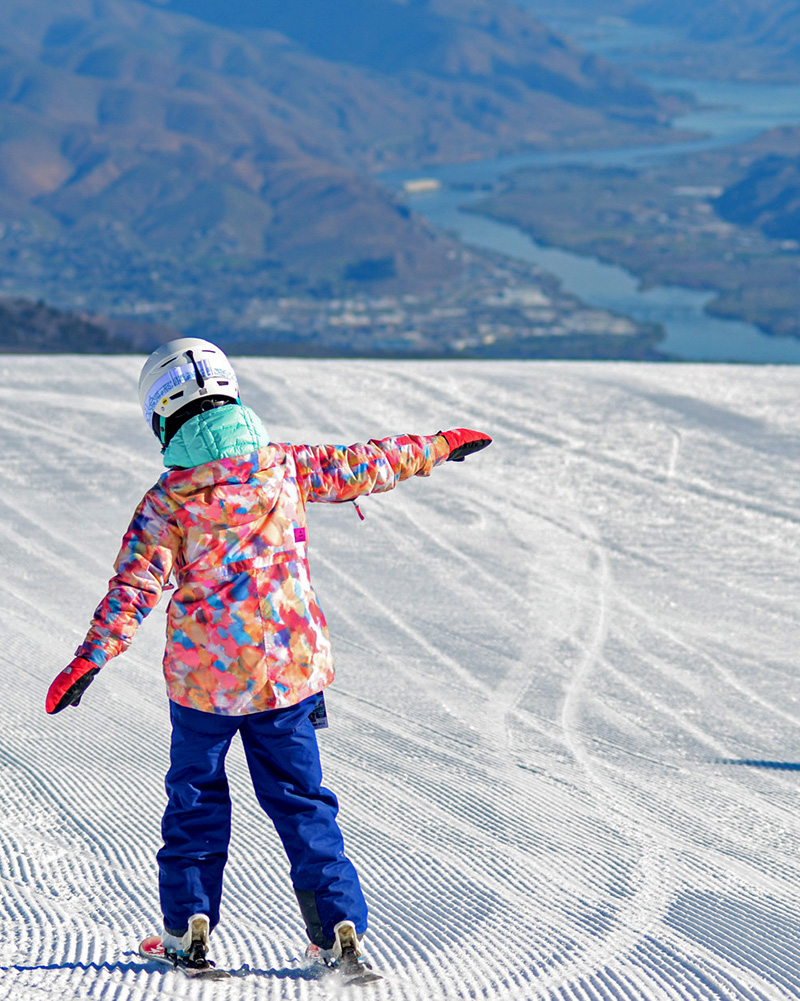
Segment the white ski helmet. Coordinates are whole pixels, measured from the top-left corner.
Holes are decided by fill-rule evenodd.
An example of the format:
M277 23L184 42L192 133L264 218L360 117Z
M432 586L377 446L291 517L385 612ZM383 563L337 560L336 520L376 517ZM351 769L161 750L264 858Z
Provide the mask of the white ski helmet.
M139 400L145 419L160 441L165 420L193 401L212 396L229 398L233 402L238 401L239 394L237 377L227 357L222 350L212 343L199 338L187 337L172 340L164 344L151 354L143 366L139 381Z

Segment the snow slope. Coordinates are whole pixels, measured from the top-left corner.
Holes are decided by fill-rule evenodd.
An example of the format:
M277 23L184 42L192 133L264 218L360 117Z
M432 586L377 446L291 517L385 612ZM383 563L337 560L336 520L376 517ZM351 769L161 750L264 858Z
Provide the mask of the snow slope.
M328 782L339 794L348 849L360 868L373 913L369 952L388 977L369 996L382 999L781 999L800 996L800 705L798 699L800 492L799 369L554 363L407 363L240 360L243 398L264 416L274 439L347 442L393 433L471 424L496 436L492 449L366 502L363 525L350 505L310 509L311 568L331 625L340 673L328 701L333 726L320 737ZM48 719L43 712L45 688L70 658L104 589L122 532L139 497L160 472L158 450L139 416L134 394L140 359L6 358L0 364L0 999L330 998L336 987L308 979L302 967L303 935L280 846L255 802L238 746L229 759L235 795L234 838L214 956L237 975L228 984L198 984L146 966L134 956L137 938L158 927L155 867L169 722L159 668L164 610L153 612L127 655L109 665L78 708Z

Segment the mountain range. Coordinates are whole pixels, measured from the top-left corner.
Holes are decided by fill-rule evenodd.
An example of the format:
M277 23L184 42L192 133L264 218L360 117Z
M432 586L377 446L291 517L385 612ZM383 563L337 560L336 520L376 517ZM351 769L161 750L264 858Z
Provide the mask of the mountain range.
M796 56L800 32L800 6L793 0L715 0L702 4L688 0L637 0L630 8L631 14L638 22L671 25L685 29L689 37L697 41L712 42L735 40L749 46L764 46L783 51L793 48Z
M793 81L800 79L800 7L795 0L710 0L702 4L693 0L521 0L527 7L538 10L542 17L567 18L580 25L595 19L623 17L637 24L673 29L671 36L665 35L659 43L654 38L627 53L626 64L675 76L685 75L720 79L739 78L748 80Z
M800 242L800 157L771 154L754 161L740 180L726 188L715 202L716 211L726 220L737 225L754 226L772 238Z
M666 136L669 102L623 72L577 50L508 0L305 0L295 5L273 0L36 0L4 0L0 13L0 221L6 229L73 248L91 244L118 270L126 254L168 254L200 269L256 262L262 289L369 282L410 286L446 280L456 269L451 243L413 215L372 176L383 170L473 158L526 147L585 145Z

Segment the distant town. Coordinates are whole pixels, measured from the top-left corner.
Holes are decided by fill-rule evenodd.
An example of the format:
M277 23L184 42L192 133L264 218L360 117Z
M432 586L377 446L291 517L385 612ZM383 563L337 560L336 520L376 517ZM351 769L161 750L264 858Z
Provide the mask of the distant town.
M196 265L186 266L175 256L156 256L116 245L113 230L98 230L78 246L65 239L47 241L32 223L12 223L0 228L0 295L10 298L35 298L97 322L122 317L140 320L134 340L117 339L117 350L149 348L146 332L151 326L154 342L170 331L214 338L234 349L251 354L352 355L407 357L587 357L649 359L658 357L659 328L589 307L563 291L554 278L534 266L501 256L462 248L452 251L459 256L460 276L420 294L336 290L328 286L283 287L253 262L227 266L224 258L200 276Z

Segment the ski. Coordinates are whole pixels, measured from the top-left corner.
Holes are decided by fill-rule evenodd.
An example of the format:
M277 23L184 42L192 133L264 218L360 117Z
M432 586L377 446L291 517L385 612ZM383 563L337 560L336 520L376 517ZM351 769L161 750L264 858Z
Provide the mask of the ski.
M385 979L379 973L362 963L357 963L356 967L350 968L342 963L331 965L320 963L312 966L315 978L320 979L334 978L346 986L365 986Z
M138 951L139 956L180 972L191 979L200 979L219 980L228 978L232 975L228 971L217 969L211 961L205 959L193 961L166 953L163 947L160 935L152 935L141 941Z
M151 935L140 942L138 952L140 957L181 973L191 979L221 980L230 978L231 974L227 970L218 969L210 960L191 961L165 952L159 935ZM316 956L311 957L310 968L316 978L335 978L345 986L364 986L384 980L382 975L373 970L371 966L356 955L354 950L346 948L340 960L328 963Z
M345 955L339 963L330 969L333 974L337 975L342 982L347 985L363 986L380 981L384 978L372 969L369 965L359 960L354 956Z

